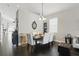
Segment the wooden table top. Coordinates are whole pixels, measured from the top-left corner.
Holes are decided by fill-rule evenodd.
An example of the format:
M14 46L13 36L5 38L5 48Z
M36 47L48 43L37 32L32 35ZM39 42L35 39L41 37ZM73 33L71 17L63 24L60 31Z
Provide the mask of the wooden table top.
M42 40L43 39L43 35L35 35L37 36L33 36L34 40Z

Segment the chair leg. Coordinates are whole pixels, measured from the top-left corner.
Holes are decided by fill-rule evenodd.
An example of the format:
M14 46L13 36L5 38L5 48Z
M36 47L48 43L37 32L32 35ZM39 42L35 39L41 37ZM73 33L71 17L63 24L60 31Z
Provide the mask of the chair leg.
M30 49L31 53L34 51L34 46L30 46L31 51Z
M49 49L51 47L51 43L49 43L48 45Z
M27 44L27 49L29 49L29 44Z
M55 43L52 41L51 44L52 45Z
M52 44L55 44L57 42L53 41Z

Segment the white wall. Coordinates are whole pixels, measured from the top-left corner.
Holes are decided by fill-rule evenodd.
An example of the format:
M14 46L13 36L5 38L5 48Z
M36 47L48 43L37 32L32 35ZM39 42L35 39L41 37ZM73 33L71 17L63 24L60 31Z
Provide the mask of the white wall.
M41 21L39 20L39 16L28 11L23 9L24 10L20 9L19 12L19 33L31 33L35 31L37 31L38 33L38 31L42 32L43 30L43 21ZM37 24L37 27L34 31L32 28L32 22L35 20Z
M0 42L1 40L1 12L0 14Z
M79 34L79 8L76 7L71 9L63 11L62 11L58 13L52 15L47 18L50 19L54 17L58 17L58 36L57 34L58 39L60 39L66 35L68 33L70 33L74 36L78 34Z

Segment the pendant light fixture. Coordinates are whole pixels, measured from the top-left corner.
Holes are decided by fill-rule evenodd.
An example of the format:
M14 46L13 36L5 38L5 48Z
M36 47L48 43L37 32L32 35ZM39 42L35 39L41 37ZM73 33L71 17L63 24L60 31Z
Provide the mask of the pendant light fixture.
M44 6L43 1L41 5L42 5L42 9L41 12L42 10L41 15L39 19L40 20L44 20L42 21L46 20L46 19L43 14L43 8Z

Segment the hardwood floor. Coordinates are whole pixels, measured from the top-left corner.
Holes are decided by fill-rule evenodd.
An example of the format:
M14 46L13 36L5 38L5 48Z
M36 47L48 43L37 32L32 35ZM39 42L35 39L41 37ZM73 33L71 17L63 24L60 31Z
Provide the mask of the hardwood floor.
M27 56L53 56L51 55L56 56L58 56L57 47L55 46L51 46L50 48L48 47L42 47L38 45L37 48L36 46L32 52L30 50L32 49L28 48L30 49L26 48L28 46L15 48L14 53L14 55L24 56L22 55Z
M51 45L49 49L49 47L42 47L39 45L36 47L34 49L31 53L30 49L31 51L30 47L28 50L27 46L26 44L23 48L22 46L16 47L14 46L11 48L7 46L7 48L4 46L3 48L0 44L0 56L59 56L58 49L58 48L57 44L53 44L55 45ZM70 53L71 56L79 56L79 49L75 49L71 48ZM4 47L5 47L5 48L4 49Z

